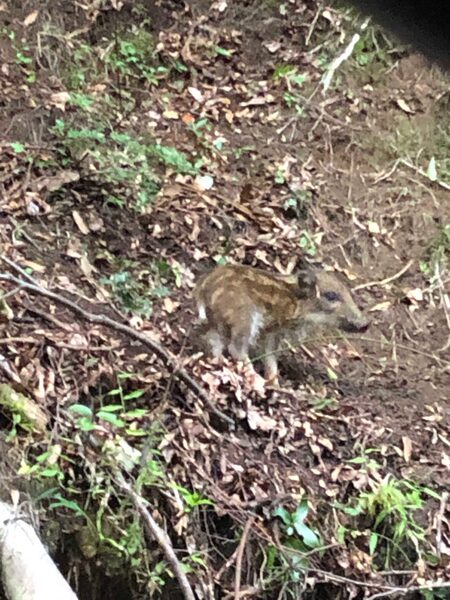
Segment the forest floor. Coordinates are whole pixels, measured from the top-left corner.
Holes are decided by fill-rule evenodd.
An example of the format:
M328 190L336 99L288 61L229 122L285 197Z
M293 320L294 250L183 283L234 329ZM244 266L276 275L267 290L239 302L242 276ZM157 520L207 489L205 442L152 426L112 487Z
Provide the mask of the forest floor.
M0 212L1 260L0 369L5 482L33 501L45 539L81 598L182 597L157 545L143 539L138 515L116 487L111 461L139 483L138 489L171 539L199 598L376 598L410 590L420 598L449 598L450 518L448 498L450 467L450 99L448 80L422 58L398 46L348 11L316 2L241 1L51 2L0 2ZM366 335L343 337L329 331L280 357L281 387L252 389L232 360L213 362L199 350L191 292L197 278L220 261L238 262L288 273L303 254L340 272L373 322ZM12 388L38 406L44 426L39 428L31 415L8 403ZM361 39L324 88L324 76L358 31ZM153 340L145 345L122 325Z

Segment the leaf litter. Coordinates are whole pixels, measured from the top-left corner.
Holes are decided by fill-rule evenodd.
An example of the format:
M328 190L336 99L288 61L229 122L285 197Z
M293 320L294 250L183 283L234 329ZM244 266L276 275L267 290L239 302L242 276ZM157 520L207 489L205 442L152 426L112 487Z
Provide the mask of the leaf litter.
M403 585L402 577L376 575L362 532L360 545L349 537L339 541L331 499L342 503L381 482L386 474L413 479L442 492L449 483L449 363L445 349L449 334L445 300L449 263L439 262L440 278L423 270L428 244L448 222L448 191L433 184L437 174L434 154L417 171L392 167L393 156L376 139L389 134L391 147L405 153L394 133L406 130L411 119L425 148L428 123L421 120L420 113L438 111L432 100L444 91L443 78L404 50L393 49L397 61L390 71L377 63L366 70L354 66L342 71L342 80L323 97L317 91L323 71L314 43L347 33L339 12L295 3L286 4L287 16L268 5L256 11L262 27L252 23L256 5L219 2L201 17L194 7L159 6L149 27L156 41L155 55L166 65L180 60L186 67L179 78L164 77L140 90L125 75L118 88L99 72L90 85L119 98L109 118L118 134L131 132L143 149L150 131L156 145L152 165L160 189L137 211L131 194L143 187L134 162L134 181L108 179L105 159L91 148L66 150L50 130L62 113L74 130L79 116L63 73L65 50L49 41L39 50L36 37L48 15L29 4L25 15L18 12L17 38L23 34L42 65L32 86L25 83L31 69L14 61L18 51L10 37L5 52L3 96L15 110L2 136L1 251L41 284L93 312L132 326L165 346L234 424L230 430L147 349L104 325L88 324L64 306L21 289L2 301L10 312L2 310L1 373L5 382L49 412L56 419L65 453L75 461L76 447L66 442L76 432L68 411L73 403L100 408L104 395L117 387L117 373L132 373L121 393L145 392L126 402L147 412L131 421L127 441L136 444L131 432L158 420L164 432L156 441L169 480L201 493L215 503L205 511L209 529L180 515L180 504L157 507L181 538L188 533L192 548L200 548L204 536L216 560L223 553L220 518L229 517L228 544L250 515L258 515L252 543L263 540L281 544L268 507L295 511L301 499L308 498L312 518L330 549L312 556L307 569L317 581L334 581L354 595L354 583L331 579L335 576L382 585ZM289 273L301 253L321 259L356 284L376 283L357 293L374 319L368 338L343 340L325 336L282 356L282 388L269 390L257 373L253 380L228 359L216 364L199 350L191 292L195 279L219 261L230 260ZM114 27L113 14L119 18L131 8L111 5L106 12L85 6L79 9L78 22L67 19L66 39ZM430 500L423 513L431 538L439 520L439 502ZM444 576L449 563L423 566L426 580ZM232 564L216 584L225 593L231 585ZM441 539L449 540L448 511L440 515ZM116 430L103 420L100 438L112 441ZM49 52L60 52L60 70L49 67ZM426 171L432 159L433 175L427 183L419 172ZM205 571L220 572L220 563L211 559ZM343 528L351 529L352 521L341 514ZM410 259L411 269L392 279ZM119 153L117 167L126 165L127 156ZM12 285L1 283L5 294L14 291ZM312 27L305 44L305 23ZM258 569L247 556L248 569ZM368 150L361 130L372 145ZM122 105L131 97L130 109Z

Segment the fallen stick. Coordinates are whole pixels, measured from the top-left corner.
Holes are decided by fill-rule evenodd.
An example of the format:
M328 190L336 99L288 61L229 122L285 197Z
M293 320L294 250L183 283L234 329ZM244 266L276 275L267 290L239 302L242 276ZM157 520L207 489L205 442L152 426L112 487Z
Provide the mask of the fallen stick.
M355 286L353 289L355 291L375 286L383 286L399 278L410 269L414 262L415 261L411 260L405 265L396 273L389 277L379 281L372 281Z
M245 525L239 545L236 560L235 580L234 587L234 600L239 600L241 592L240 588L241 584L242 560L244 551L249 533L254 524L255 518L254 516L251 516Z
M166 365L172 374L185 384L195 395L207 404L211 411L223 420L234 425L234 420L218 410L204 389L183 369L179 367L175 358L161 344L145 335L124 324L118 322L104 315L98 315L85 310L72 301L62 296L43 287L26 273L26 281L20 279L9 273L0 273L0 280L7 281L20 285L23 289L49 298L69 308L78 314L84 319L89 322L104 325L121 332L139 341L143 344L151 349ZM20 267L5 257L1 256L2 260L24 275L25 273Z
M15 508L7 503L0 502L0 556L2 575L2 582L8 600L77 600L77 597L61 574L43 546L32 526L20 519Z
M139 513L143 521L144 529L151 540L155 540L164 552L165 556L177 579L183 595L186 600L195 600L195 597L187 577L176 555L169 537L165 531L159 526L145 505L148 502L143 498L126 482L121 473L117 473L115 479L118 485L123 491L132 501L136 509Z

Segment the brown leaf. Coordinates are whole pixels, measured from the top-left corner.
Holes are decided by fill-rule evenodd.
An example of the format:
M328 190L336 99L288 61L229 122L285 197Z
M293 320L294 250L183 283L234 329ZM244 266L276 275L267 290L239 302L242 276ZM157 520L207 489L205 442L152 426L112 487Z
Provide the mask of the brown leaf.
M80 259L80 267L82 271L87 278L91 278L94 268L89 261L86 255L84 254L83 254Z
M248 101L239 103L241 104L239 105L245 107L252 106L262 106L269 103L273 103L275 100L274 96L271 94L267 94L264 96L258 96L254 97Z
M392 303L389 301L385 301L375 305L369 309L368 308L368 312L383 312L387 310L391 307Z
M163 117L170 120L178 120L179 118L179 114L177 111L171 110L167 110L163 112Z
M249 426L252 430L258 429L262 431L270 431L275 428L277 424L276 420L266 415L261 414L257 410L252 407L248 410L247 415L247 419Z
M176 309L179 305L181 303L173 301L171 298L168 297L164 299L163 303L164 309L168 314L172 314Z
M196 88L191 86L192 87L188 87L188 91L190 94L197 102L202 103L204 102L204 97L202 93L199 89Z
M32 269L32 270L36 272L41 273L45 272L46 268L45 266L30 260L27 260L23 263L28 267Z
M51 94L50 99L51 104L52 104L58 108L63 111L65 111L65 107L70 98L70 94L67 92L59 92Z
M400 109L404 111L405 113L410 114L415 114L415 111L411 109L407 103L402 99L397 99L397 101L396 102Z
M83 235L88 235L89 233L89 229L82 218L78 211L74 210L73 212L72 210L72 215L75 222L80 231Z
M320 436L319 436L317 442L326 448L331 451L333 451L333 445L330 439Z
M35 22L38 16L39 12L40 11L36 10L32 12L24 19L23 24L25 27L29 26Z
M271 41L273 42L263 42L263 44L262 44L269 52L273 54L279 50L281 46L281 43L276 41Z
M423 300L423 291L419 288L413 288L415 289L411 289L406 292L406 297L413 303L422 302Z
M407 436L403 436L402 438L403 446L403 454L405 462L409 462L411 458L412 450L412 443L411 439Z
M44 190L51 192L56 191L66 184L79 180L80 176L77 171L69 170L64 170L53 176L43 177L38 178L34 183L35 188L39 191Z
M187 125L189 125L195 122L195 117L190 113L185 113L184 115L183 113L181 120Z

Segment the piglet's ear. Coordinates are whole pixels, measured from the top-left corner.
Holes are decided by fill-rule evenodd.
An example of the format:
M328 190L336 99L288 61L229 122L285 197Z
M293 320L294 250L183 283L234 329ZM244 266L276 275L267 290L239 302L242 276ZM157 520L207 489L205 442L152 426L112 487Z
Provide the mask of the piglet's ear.
M298 261L297 266L296 272L298 285L300 290L303 289L309 290L316 285L317 277L318 272L323 269L320 263L307 261L307 260L303 258Z
M297 271L297 280L299 287L305 287L309 288L314 286L316 282L317 278L317 271L313 268L309 267L307 268L303 268Z

